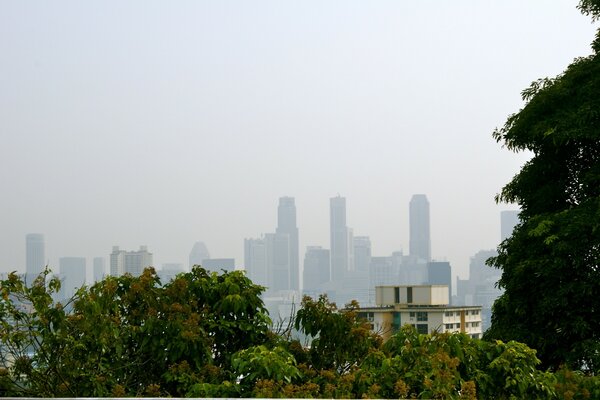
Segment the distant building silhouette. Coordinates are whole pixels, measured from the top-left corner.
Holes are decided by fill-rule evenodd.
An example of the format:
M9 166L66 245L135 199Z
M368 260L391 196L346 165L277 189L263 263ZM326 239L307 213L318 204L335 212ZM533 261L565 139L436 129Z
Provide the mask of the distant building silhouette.
M86 258L82 257L61 257L59 260L59 278L61 281L61 288L59 294L59 300L63 301L72 297L78 289L86 283Z
M304 259L303 278L303 292L314 297L325 292L324 285L329 282L331 278L330 269L330 253L329 249L324 249L320 246L307 246Z
M110 256L110 274L113 276L120 276L126 273L128 273L134 276L140 276L145 268L153 265L153 257L152 253L148 253L147 246L140 246L139 251L128 251L120 250L118 246L113 246L113 250Z
M95 283L104 279L106 275L105 258L103 257L94 257L93 260L93 279Z
M46 265L45 252L45 243L43 234L32 233L26 235L26 279L28 283L32 283L35 278L43 271Z
M457 288L456 305L482 305L482 312L483 330L489 328L491 321L491 312L494 301L501 295L502 291L495 286L501 275L501 271L495 268L486 265L486 260L497 255L496 250L481 250L471 257L469 269L469 279L461 279L457 278Z
M183 265L180 263L163 263L161 269L157 273L162 285L169 283L173 279L179 274L185 272Z
M431 260L430 227L430 216L429 203L425 194L416 194L412 196L409 207L409 216L410 234L409 241L410 255L415 257L420 260L427 262Z
M244 246L245 269L249 278L255 283L267 287L267 290L271 296L278 291L290 291L290 281L289 238L288 234L269 233L258 239L245 239Z
M351 269L352 234L350 229L346 226L346 198L338 196L330 199L330 245L331 267L331 276L334 284L341 282L347 271Z
M431 261L427 263L427 271L428 277L427 284L432 285L445 285L449 287L450 298L452 298L452 279L451 266L449 262L445 261Z
M266 246L264 238L259 239L244 239L244 268L249 278L256 284L263 286L268 286L267 254L266 250Z
M506 210L501 212L501 241L503 241L512 235L513 231L515 227L519 222L519 211L515 210Z
M201 266L207 270L219 273L222 273L224 270L229 272L235 270L235 258L207 258L209 259L204 259Z
M357 236L353 238L354 265L354 269L357 271L363 271L368 272L370 267L371 259L371 242L369 236ZM368 282L364 284L368 286Z
M276 234L287 234L289 238L288 241L288 259L289 265L288 269L289 279L289 290L299 290L299 278L300 274L299 269L299 235L296 220L296 212L295 199L292 197L282 197L279 199L278 212L278 224L276 230Z
M195 265L202 265L203 260L210 258L209 252L204 242L199 241L194 244L192 249L189 255L189 266L190 268Z
M283 233L270 233L265 235L265 240L267 256L268 286L271 291L293 290L291 286L290 238L288 234Z

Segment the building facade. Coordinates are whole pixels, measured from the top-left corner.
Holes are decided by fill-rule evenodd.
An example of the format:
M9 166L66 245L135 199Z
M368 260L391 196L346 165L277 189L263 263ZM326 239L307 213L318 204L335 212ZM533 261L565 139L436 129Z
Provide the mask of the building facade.
M481 314L481 306L449 306L449 288L444 285L417 285L413 286L376 286L376 307L360 307L359 316L369 321L373 329L381 334L385 341L405 324L413 325L418 333L429 334L436 332L460 332L465 333L474 338L480 338L482 333Z
M351 269L352 255L351 256L352 246L352 234L346 223L346 198L338 196L330 199L330 246L331 268L331 278L334 284L341 283L347 271Z
M113 250L110 256L110 274L113 276L120 276L127 273L133 276L140 276L144 269L153 265L153 254L148 252L147 246L140 246L139 251L125 251L120 249L119 246L113 246Z
M429 262L431 258L430 227L430 218L429 203L425 194L416 194L412 196L409 206L409 245L410 255L416 257L416 259L422 262Z
M204 242L199 241L194 244L190 252L189 257L189 266L190 268L196 265L203 265L203 261L210 258L209 252Z
M299 250L299 236L296 218L296 212L295 199L292 197L282 197L279 199L278 212L278 222L276 230L276 234L284 235L288 235L288 256L287 256L289 264L289 290L300 290Z
M28 283L31 283L44 269L46 265L44 234L31 233L26 235L26 279Z
M86 258L82 257L61 257L59 260L59 278L61 281L61 288L59 292L59 300L61 301L72 298L76 291L86 283Z

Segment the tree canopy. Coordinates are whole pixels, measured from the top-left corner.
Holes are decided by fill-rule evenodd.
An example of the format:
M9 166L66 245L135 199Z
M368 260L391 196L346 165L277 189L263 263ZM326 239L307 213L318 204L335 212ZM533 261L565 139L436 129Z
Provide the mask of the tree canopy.
M500 398L600 398L600 380L564 368L554 373L542 371L535 351L522 343L478 340L460 333L421 335L408 325L399 330L385 343L377 332L371 332L368 322L359 318L356 302L339 311L324 295L315 300L305 296L293 324L309 338L302 342L288 331L272 332L269 319L259 296L263 288L254 284L241 272L210 273L195 266L191 272L180 275L170 282L161 285L153 269L148 269L140 276L109 277L93 286L81 288L67 304L55 303L51 297L59 288L61 282L43 275L31 285L26 285L18 275L12 274L0 284L0 396L55 397L290 397L299 398L435 398L453 399Z
M502 190L496 199L520 205L520 223L509 238L499 246L499 255L490 260L491 265L503 270L499 285L504 291L493 307L492 326L486 333L486 338L521 341L536 349L544 366L557 369L561 364L596 372L600 369L600 277L600 47L599 34L594 42L592 55L576 59L559 77L536 80L522 94L526 104L519 112L509 117L504 126L494 132L495 139L514 151L530 151L534 155ZM597 19L600 15L600 2L596 0L580 1L579 10Z

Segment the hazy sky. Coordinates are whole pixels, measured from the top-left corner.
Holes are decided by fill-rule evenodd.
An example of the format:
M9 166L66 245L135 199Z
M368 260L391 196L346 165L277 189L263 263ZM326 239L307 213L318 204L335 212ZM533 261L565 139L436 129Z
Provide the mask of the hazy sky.
M56 267L60 256L107 256L114 244L132 250L147 244L157 266L167 262L185 263L194 241L204 241L213 257L234 257L240 266L243 261L243 239L275 230L278 197L296 197L302 264L305 245L329 246L329 198L339 194L347 198L348 223L356 235L370 235L375 255L387 255L398 248L408 252L408 203L413 193L426 193L431 207L432 255L451 262L455 272L464 276L471 254L496 246L500 236L499 211L515 206L494 204L494 196L528 158L526 154L512 154L491 138L492 131L522 106L520 92L534 79L559 74L575 57L589 54L595 26L575 9L576 0L334 1L46 1L2 0L0 8L0 271L24 270L26 233L44 233L47 259Z

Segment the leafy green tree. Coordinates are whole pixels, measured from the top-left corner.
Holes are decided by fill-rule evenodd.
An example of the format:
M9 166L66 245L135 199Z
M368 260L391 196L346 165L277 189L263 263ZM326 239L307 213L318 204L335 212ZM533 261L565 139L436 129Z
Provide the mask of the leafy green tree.
M295 321L295 328L312 338L309 354L310 364L316 369L334 369L341 373L345 372L355 365L373 348L379 347L382 341L381 337L371 331L368 322L357 317L358 303L352 302L343 310L337 310L335 303L330 303L326 295L321 295L317 301L306 295L302 301L301 308L297 313Z
M592 56L576 59L559 77L536 80L522 95L527 104L517 113L509 117L504 126L494 132L495 139L512 151L529 151L534 155L497 197L497 201L516 203L521 207L520 222L511 237L499 246L498 256L490 259L490 264L503 270L499 285L504 291L493 307L492 325L486 333L485 338L521 341L536 349L544 367L557 368L563 364L596 372L600 370L600 244L600 31L592 46L594 50ZM584 0L579 3L580 10L596 19L600 16L600 0Z
M270 321L260 297L263 288L253 284L240 270L218 275L195 266L190 273L182 274L163 286L153 269L146 269L141 276L110 277L89 288L81 288L67 307L52 301L52 294L61 285L55 278L47 283L44 274L30 288L14 273L1 283L0 319L1 327L2 365L12 382L11 389L16 394L32 396L78 396L82 397L184 395L196 384L233 380L231 365L233 355L241 350L268 342Z

